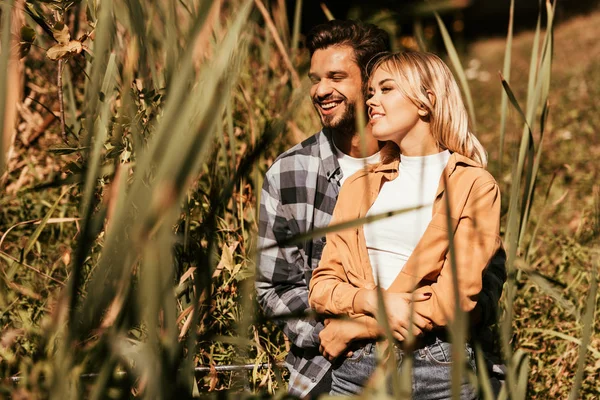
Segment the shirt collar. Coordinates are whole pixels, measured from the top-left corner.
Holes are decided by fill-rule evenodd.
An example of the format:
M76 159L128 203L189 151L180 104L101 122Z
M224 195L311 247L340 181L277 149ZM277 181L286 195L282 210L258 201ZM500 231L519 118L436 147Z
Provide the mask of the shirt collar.
M318 136L319 142L319 149L320 157L322 160L328 182L332 182L333 181L337 183L342 179L342 173L333 145L333 140L331 131L327 129L322 129Z
M445 169L445 170L449 178L456 169L457 164L464 164L468 166L481 167L481 165L475 161L469 158L455 152L451 154ZM375 172L380 172L385 173L398 171L399 164L400 160L396 157L386 162L382 162L375 168Z

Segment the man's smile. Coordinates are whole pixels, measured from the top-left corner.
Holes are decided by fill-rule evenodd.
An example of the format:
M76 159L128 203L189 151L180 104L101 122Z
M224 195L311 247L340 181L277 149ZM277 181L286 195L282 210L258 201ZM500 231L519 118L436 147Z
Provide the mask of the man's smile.
M337 100L317 101L316 103L320 109L323 114L328 114L333 112L343 101L343 100L339 99L341 100Z

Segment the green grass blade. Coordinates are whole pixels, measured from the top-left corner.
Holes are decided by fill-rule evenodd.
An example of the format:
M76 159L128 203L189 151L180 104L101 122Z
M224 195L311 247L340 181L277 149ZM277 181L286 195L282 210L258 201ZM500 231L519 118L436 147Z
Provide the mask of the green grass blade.
M256 251L262 251L277 247L295 243L299 243L317 237L321 237L329 233L353 228L404 213L421 209L424 206L416 206L414 207L404 208L393 211L381 213L337 224L333 224L323 228L319 228L287 238L283 241L281 241L277 244L272 245L262 248L260 248Z
M27 242L24 249L22 257L25 259L27 255L32 249L39 237L41 233L46 226L49 220L55 211L63 197L70 191L70 187L69 189L63 191L46 214L32 235Z
M467 340L466 334L467 322L467 317L460 306L460 301L458 275L457 259L456 248L454 244L454 230L452 226L450 198L450 195L446 194L445 199L445 206L449 248L448 253L450 262L453 288L454 313L454 318L450 323L448 327L451 335L452 347L452 363L451 374L452 398L458 400L460 397L465 360L464 345ZM446 175L443 174L445 190L449 190L446 180Z
M77 117L77 109L75 101L75 90L73 84L71 71L69 65L65 63L64 74L64 78L63 80L65 88L64 92L67 100L68 108L68 125L73 126L72 132L78 135L80 131L81 127L81 123Z
M291 56L293 57L296 56L298 49L299 38L301 26L302 9L302 5L303 1L301 0L296 0L293 25L292 40Z
M535 189L536 188L537 178L542 157L543 142L545 122L548 114L549 108L547 102L543 108L541 116L540 128L540 137L536 156L531 169L531 177L525 187L527 191L523 207L522 219L521 220L521 225L525 229L521 229L520 236L518 242L520 246L523 241L527 225L528 227L529 216L533 202ZM534 160L531 157L530 160Z
M442 20L436 11L434 14L438 24L442 38L452 65L454 69L466 100L468 110L473 131L477 131L476 121L476 117L473 100L468 82L458 54L450 36Z
M515 353L515 357L519 360L513 363L513 364L518 366L518 379L516 387L511 393L511 399L518 400L525 400L527 395L527 390L529 371L529 356L525 353L519 350Z
M533 46L531 52L531 56L529 70L527 90L527 109L531 109L533 105L533 96L535 88L535 83L537 78L537 74L539 51L539 45L541 26L541 0L539 0L539 5L540 9L538 15L533 41Z
M21 255L21 259L24 263L27 256L31 250L32 250L40 235L46 226L51 217L54 213L60 202L63 198L69 191L70 187L69 189L63 191L48 211L40 222L38 226L28 240ZM6 275L8 280L12 280L13 275L20 264L19 262L13 261L9 270Z
M533 254L533 250L537 235L542 222L545 218L542 218L546 211L548 203L550 192L553 186L557 174L556 170L552 176L548 185L545 196L542 208L541 209L540 214L538 218L537 223L532 233L529 244L528 248L525 254L525 260L529 260Z
M586 367L586 360L587 348L589 345L594 327L595 321L594 317L596 308L596 297L598 289L597 272L599 267L597 262L591 267L591 274L590 289L587 297L586 306L586 310L584 318L582 322L583 328L581 342L578 359L577 368L575 375L574 383L570 393L569 400L576 400L579 396L579 391L581 387Z
M479 343L475 343L475 350L478 380L480 391L483 395L482 400L496 400L492 389L488 372L487 364L484 357L484 354Z
M535 333L540 333L546 336L556 337L561 339L575 344L581 346L582 342L580 339L564 333L548 329L532 328L525 328L525 331ZM600 351L593 346L588 343L587 349L590 353L596 360L600 360Z
M10 52L11 44L11 19L13 11L14 0L9 0L2 3L2 25L1 38L2 54L0 57L0 175L4 173L6 160L5 159L5 148L8 144L6 141L6 132L4 132L5 124L4 125L7 102L8 85L11 83L7 81L8 77L8 67L11 56Z
M100 9L100 14L95 31L95 39L93 45L94 57L94 61L91 65L91 71L90 78L86 83L85 94L86 100L86 139L82 147L91 148L91 144L95 130L95 125L99 109L98 105L100 98L100 94L110 54L111 43L115 26L112 16L112 2L103 5Z
M329 21L334 20L335 18L331 11L329 9L324 2L321 2L320 5L323 12L328 20Z
M517 164L513 162L512 174L513 178L510 195L506 232L505 233L505 242L507 246L507 255L506 268L508 277L504 296L505 302L505 317L502 322L501 337L502 351L505 360L509 360L507 382L507 392L513 389L516 382L516 376L514 370L514 366L510 365L513 358L511 341L512 337L512 329L514 297L516 293L517 288L515 280L515 262L517 255L517 245L519 225L518 213L519 205L520 179L517 178Z
M424 33L423 24L421 18L417 18L415 17L414 21L413 30L418 46L419 50L424 52L428 51L427 48L426 41Z
M514 0L511 0L509 14L509 23L504 58L503 71L502 73L508 83L510 81L512 48L514 15ZM504 90L502 90L500 111L501 109L500 126L500 142L498 160L498 171L502 171L502 165L504 153L507 114L508 110L508 98Z
M533 143L533 138L532 129L529 122L517 100L513 92L508 83L500 73L502 85L507 96L511 103L522 118L524 124L528 134L527 138L528 138L529 142Z
M106 100L102 105L100 119L96 125L97 131L94 137L92 148L91 156L87 164L87 168L83 194L82 210L81 215L83 216L90 215L94 206L95 196L95 192L101 168L101 158L105 143L108 136L110 117L109 117L111 102ZM111 56L112 64L114 64L114 58Z
M534 283L544 292L549 296L555 300L557 304L561 306L567 313L573 315L578 319L580 319L580 314L576 307L571 303L567 300L564 297L545 277L538 273L534 270L526 270L528 277L529 275L529 280Z

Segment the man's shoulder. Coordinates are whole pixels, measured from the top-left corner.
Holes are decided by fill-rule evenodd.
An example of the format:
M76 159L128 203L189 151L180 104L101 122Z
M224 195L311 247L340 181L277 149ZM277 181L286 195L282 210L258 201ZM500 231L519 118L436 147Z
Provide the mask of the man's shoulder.
M320 131L292 147L278 156L268 170L267 175L275 174L287 171L291 169L296 169L303 164L312 160L319 160L321 157L321 147L324 142L328 140L326 135L321 131Z
M296 157L309 156L314 156L318 157L320 154L320 147L324 141L328 140L326 136L323 131L319 131L301 142L292 147L280 155L276 158L275 162L292 158Z

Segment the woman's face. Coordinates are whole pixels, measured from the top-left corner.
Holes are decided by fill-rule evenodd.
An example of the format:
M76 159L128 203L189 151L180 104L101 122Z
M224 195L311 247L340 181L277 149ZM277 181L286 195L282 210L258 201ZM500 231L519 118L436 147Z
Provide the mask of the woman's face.
M380 67L371 76L369 87L368 101L366 103L369 108L369 117L373 136L380 141L385 141L390 140L400 145L404 138L416 128L420 130L420 126L424 123L421 119L418 107L409 100L400 90L398 84L393 75Z

